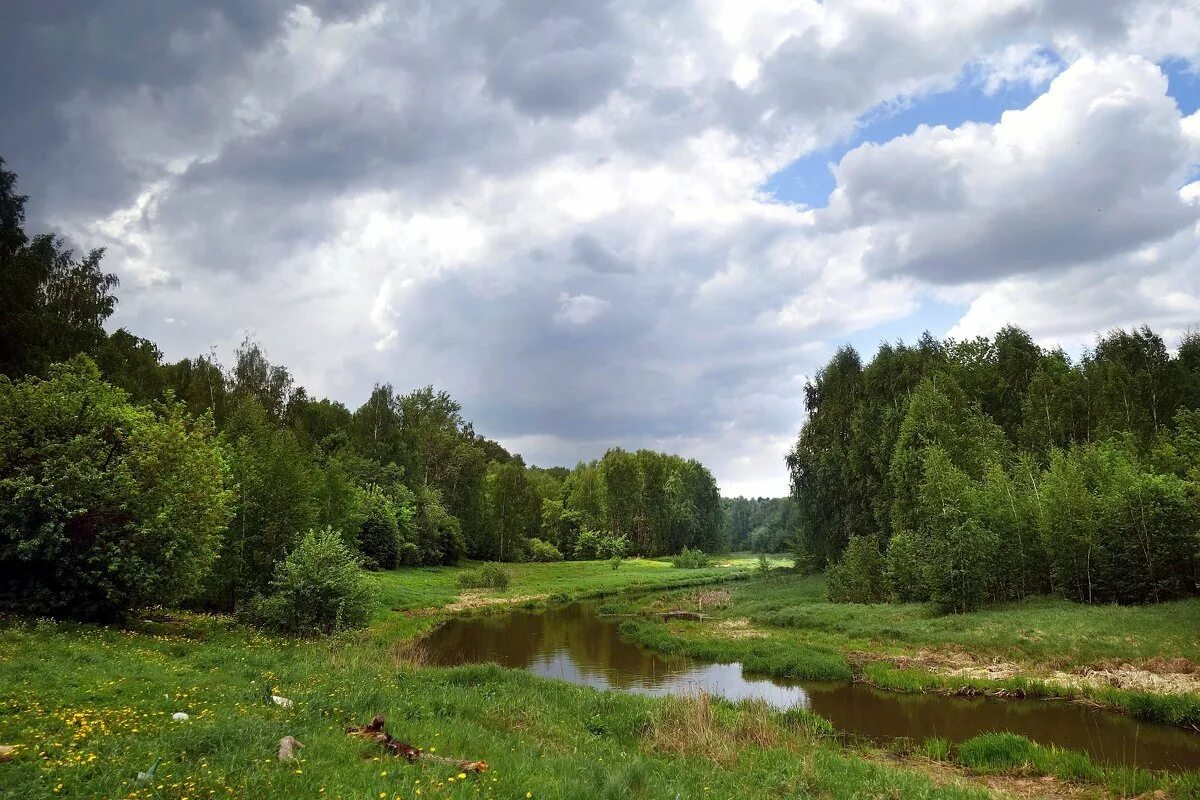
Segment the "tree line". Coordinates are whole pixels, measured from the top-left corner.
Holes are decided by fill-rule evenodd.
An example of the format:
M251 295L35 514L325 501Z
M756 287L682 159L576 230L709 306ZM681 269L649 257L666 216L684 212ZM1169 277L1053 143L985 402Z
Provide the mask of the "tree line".
M770 498L761 497L749 498L739 496L721 499L725 512L727 536L733 550L747 550L762 553L776 553L785 551L794 545L800 522L798 509L792 497Z
M884 344L866 365L851 347L842 347L805 387L808 419L786 460L801 521L797 558L810 569L830 568L830 597L861 602L931 600L952 611L1046 592L1085 602L1150 603L1197 593L1200 576L1200 333L1187 333L1173 353L1150 327L1109 331L1076 361L1061 350L1040 348L1024 330L1009 326L992 337L939 341L926 334L914 345Z
M403 393L381 382L357 410L327 398L313 397L248 338L225 365L213 352L169 363L155 344L124 329L107 332L104 326L117 304L115 275L103 272L100 249L79 257L53 235L28 236L24 228L25 197L16 193L16 176L0 164L0 606L31 612L103 618L146 603L187 602L232 611L269 591L279 566L311 530L332 532L369 567L451 564L462 558L515 561L669 554L688 546L717 552L728 546L716 482L699 462L652 451L611 449L600 459L571 468L536 468L476 431L450 394L427 387ZM337 546L321 539L305 551L308 562Z

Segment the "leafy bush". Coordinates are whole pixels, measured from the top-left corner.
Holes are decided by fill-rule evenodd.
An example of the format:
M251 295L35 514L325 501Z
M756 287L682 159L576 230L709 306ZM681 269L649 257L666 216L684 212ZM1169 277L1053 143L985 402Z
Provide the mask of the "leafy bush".
M886 560L886 583L889 595L898 602L913 602L927 600L930 594L925 585L920 558L914 536L906 531L894 534L889 545Z
M277 632L297 636L325 635L365 626L369 620L374 600L373 587L361 570L358 558L333 528L309 531L293 551L277 565L268 595L254 598L243 613L248 621Z
M377 487L372 486L357 492L355 512L352 517L352 526L359 550L364 558L364 567L378 569L394 569L400 562L400 535L396 511L388 497Z
M580 560L610 560L615 557L624 558L629 543L625 537L602 533L591 529L584 528L580 532L577 542L575 557Z
M502 591L507 589L511 581L511 573L499 564L489 563L478 569L462 572L457 579L457 586L464 589L476 589L489 588Z
M671 558L673 566L677 568L690 569L696 569L708 567L710 564L710 560L709 556L699 549L690 549L685 546L681 552Z
M829 600L833 602L878 603L886 600L884 581L884 560L873 537L858 536L852 537L840 562L828 571L827 591Z
M563 554L552 544L536 538L530 538L527 543L528 551L530 560L536 562L554 562L563 560Z
M1017 768L1032 761L1036 745L1026 737L1006 732L1001 733L987 733L976 736L960 744L958 749L957 760L962 765L983 770L1005 770Z
M623 558L617 555L613 555L609 560L609 564L611 569L615 571L619 569L623 562Z
M229 519L225 464L215 441L210 417L192 419L179 404L168 402L149 409L131 405L125 392L102 381L94 363L82 355L52 368L47 380L33 378L15 383L0 376L0 606L28 614L112 619L142 605L176 602L194 595L215 560L220 535Z

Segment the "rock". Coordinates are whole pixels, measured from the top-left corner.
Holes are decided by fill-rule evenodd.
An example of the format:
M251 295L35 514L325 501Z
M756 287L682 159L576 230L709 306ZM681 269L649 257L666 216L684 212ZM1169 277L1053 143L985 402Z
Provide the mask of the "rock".
M172 720L177 721L186 721L189 719L189 715L184 712L175 712L172 716Z
M15 757L17 747L13 745L0 745L0 762L7 761Z
M294 704L292 700L288 698L276 695L271 695L270 698L273 703L284 708L291 708Z

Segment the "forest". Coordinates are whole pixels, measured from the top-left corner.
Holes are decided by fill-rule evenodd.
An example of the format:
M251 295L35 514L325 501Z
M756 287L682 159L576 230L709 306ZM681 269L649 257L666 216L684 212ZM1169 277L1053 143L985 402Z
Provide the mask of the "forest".
M884 344L867 364L852 347L842 347L806 386L805 402L809 417L787 459L801 521L797 555L802 567L814 571L829 567L829 598L859 602L931 601L948 610L962 611L990 602L1050 593L1085 603L1148 603L1195 595L1200 589L1200 335L1187 332L1174 350L1149 327L1110 330L1077 358L1038 346L1024 330L1009 326L990 338L939 341L927 334L914 345Z
M404 393L381 381L358 409L311 395L248 337L226 365L213 352L169 363L154 343L122 328L107 334L104 325L116 308L118 279L102 268L103 250L77 256L54 234L29 235L24 229L25 197L17 193L16 175L0 170L0 467L0 605L30 613L105 618L142 605L179 602L232 611L269 591L279 566L309 532L330 534L370 568L453 563L462 558L507 561L613 558L670 554L687 547L712 553L728 549L728 534L714 476L700 463L664 453L615 449L574 468L537 468L476 431L451 395L428 386Z

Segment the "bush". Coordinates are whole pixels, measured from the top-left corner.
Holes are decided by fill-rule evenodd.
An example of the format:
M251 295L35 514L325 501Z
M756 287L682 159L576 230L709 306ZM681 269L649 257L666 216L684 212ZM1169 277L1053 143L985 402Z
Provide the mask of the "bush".
M606 534L585 528L580 531L576 546L575 557L580 560L610 560L615 557L623 558L626 553L628 543L625 537Z
M615 571L619 569L623 562L623 558L617 555L613 555L609 560L609 564L611 569Z
M708 567L710 564L710 560L709 556L699 549L690 549L685 546L681 552L671 558L673 566L677 568L690 569L696 569Z
M466 589L478 589L489 588L504 591L509 587L511 580L511 573L499 564L489 563L478 569L463 572L458 576L457 581L459 588Z
M25 614L112 620L139 606L177 602L194 595L215 560L221 534L229 518L225 463L214 438L211 417L191 418L178 403L169 402L150 409L131 405L125 392L102 381L94 363L82 355L52 368L48 380L32 378L16 383L0 376L0 606Z
M563 560L563 554L552 544L536 538L530 538L527 543L530 560L536 562L554 562Z
M298 636L325 635L365 626L369 620L374 600L372 586L360 569L359 560L336 531L328 528L309 532L286 558L277 565L268 595L254 598L244 612L245 618L252 623L280 633Z
M375 486L358 491L355 511L352 517L352 523L359 550L364 558L364 567L375 569L393 569L399 565L401 541L396 511L388 497Z
M914 536L906 531L894 534L889 545L886 561L886 583L889 595L898 602L915 602L928 600L929 592L925 585L920 558Z
M858 536L852 537L840 562L829 569L827 591L829 600L833 602L866 603L879 603L887 600L884 585L884 560L873 537Z

